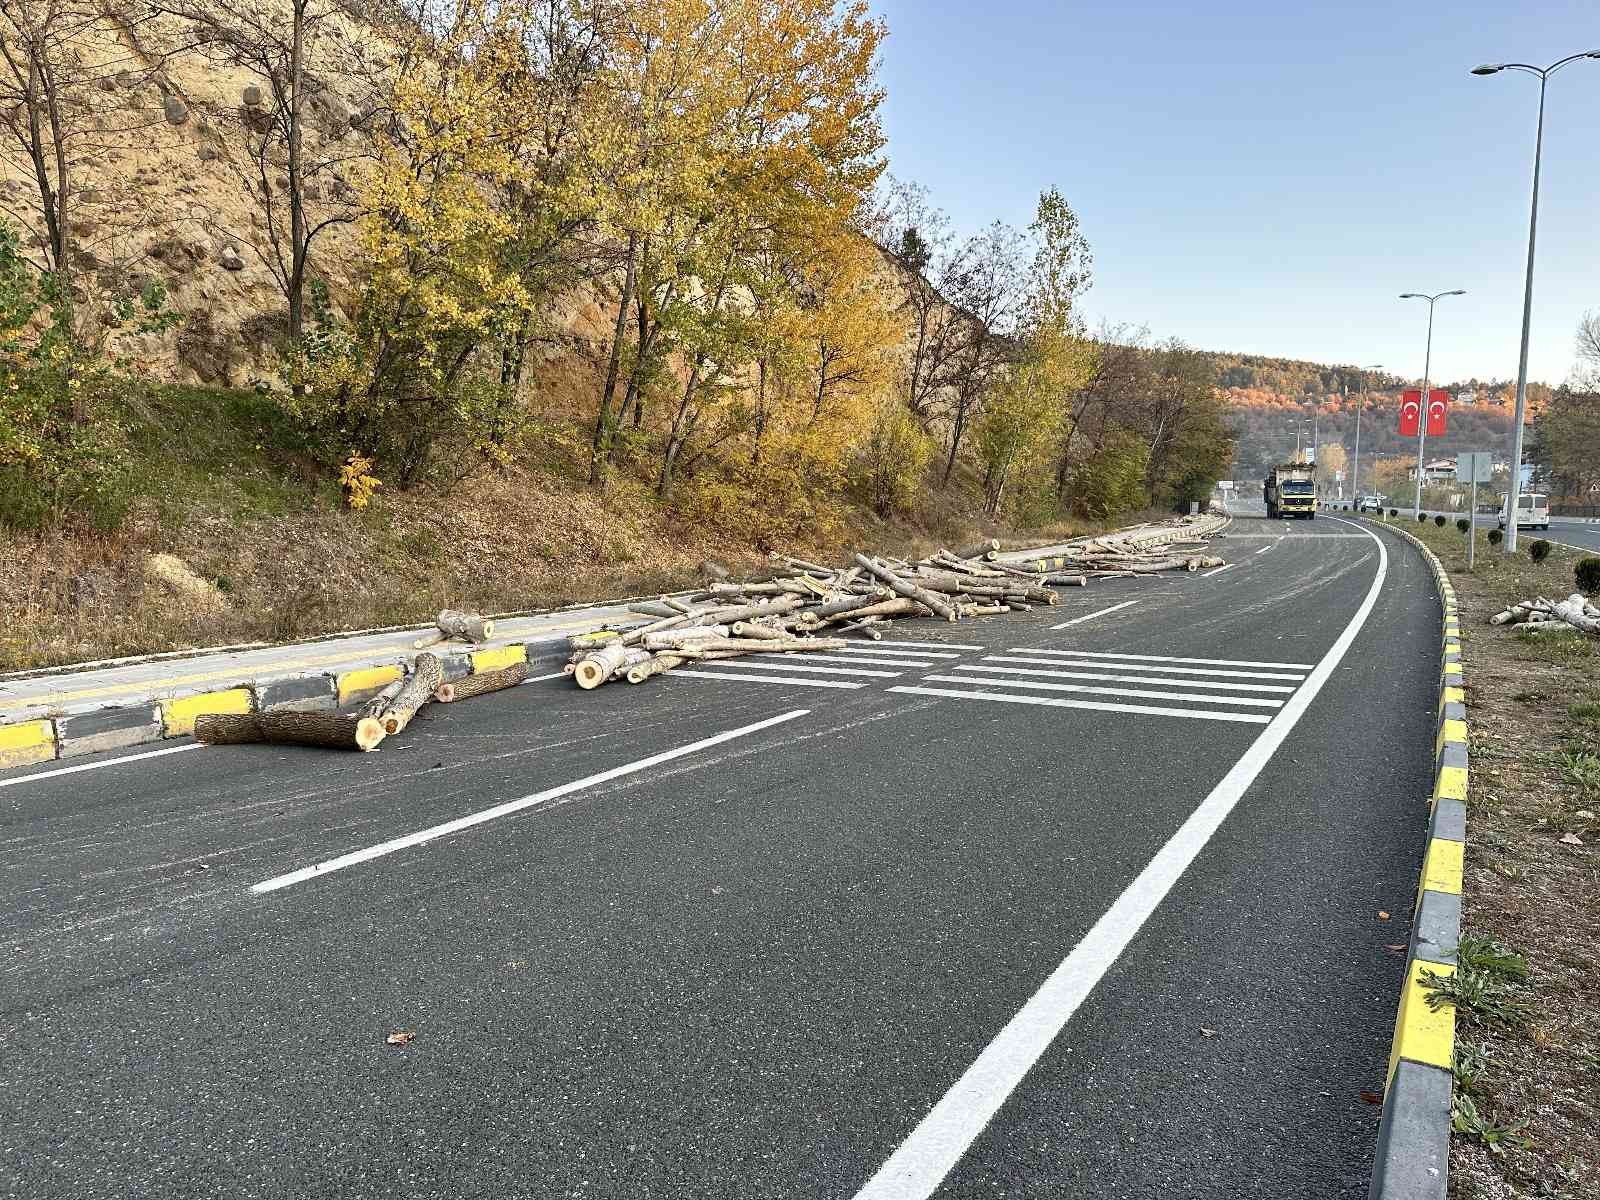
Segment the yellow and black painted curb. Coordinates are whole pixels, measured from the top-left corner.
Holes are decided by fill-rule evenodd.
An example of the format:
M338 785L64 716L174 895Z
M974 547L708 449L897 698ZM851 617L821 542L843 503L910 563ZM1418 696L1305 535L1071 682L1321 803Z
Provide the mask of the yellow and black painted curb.
M1451 1005L1430 1006L1428 978L1455 974L1461 914L1468 778L1468 733L1462 672L1460 622L1454 589L1439 559L1414 534L1388 527L1418 548L1433 572L1442 608L1441 677L1427 846L1421 870L1406 969L1391 1047L1370 1200L1442 1200L1446 1196L1452 1099L1455 1012Z
M150 694L116 707L83 706L28 710L7 715L7 723L0 724L0 769L25 766L191 735L197 718L203 714L290 710L329 710L363 701L411 670L413 656L339 671L279 673L270 676L217 681L224 686L201 689L167 688L164 694ZM496 670L528 659L539 643L516 642L472 651L440 653L447 681Z

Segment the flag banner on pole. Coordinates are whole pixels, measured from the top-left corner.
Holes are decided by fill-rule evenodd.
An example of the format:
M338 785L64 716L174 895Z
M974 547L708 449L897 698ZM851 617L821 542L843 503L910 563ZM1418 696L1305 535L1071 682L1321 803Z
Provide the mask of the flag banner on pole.
M1430 392L1426 423L1428 437L1443 436L1446 432L1447 416L1446 416L1449 403L1449 392L1443 389L1432 389Z
M1402 437L1416 437L1419 431L1421 412L1421 390L1404 390L1400 409L1399 432Z

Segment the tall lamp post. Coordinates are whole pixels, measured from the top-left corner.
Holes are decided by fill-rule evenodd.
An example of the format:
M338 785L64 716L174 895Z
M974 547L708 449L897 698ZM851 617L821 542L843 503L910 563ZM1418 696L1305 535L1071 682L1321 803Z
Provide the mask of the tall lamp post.
M1535 75L1540 79L1539 105L1535 149L1520 354L1514 416L1510 479L1508 485L1504 550L1508 554L1517 550L1518 512L1526 403L1526 391L1542 146L1542 131L1546 85L1550 75L1573 62L1585 59L1600 59L1600 49L1572 54L1544 68L1522 63L1483 64L1472 69L1472 74L1487 76L1506 70L1514 70Z
M1415 293L1402 293L1399 298L1415 298L1427 301L1429 312L1425 360L1425 370L1422 391L1422 403L1418 425L1418 458L1414 516L1420 518L1424 471L1424 457L1426 437L1426 419L1431 379L1431 340L1434 306L1439 298L1466 294L1464 290L1457 289L1430 295Z
M1352 473L1352 489L1353 497L1359 507L1361 496L1359 486L1359 477L1361 421L1369 390L1368 372L1382 370L1381 364L1373 364L1363 369L1360 395L1358 400L1355 441L1354 463Z

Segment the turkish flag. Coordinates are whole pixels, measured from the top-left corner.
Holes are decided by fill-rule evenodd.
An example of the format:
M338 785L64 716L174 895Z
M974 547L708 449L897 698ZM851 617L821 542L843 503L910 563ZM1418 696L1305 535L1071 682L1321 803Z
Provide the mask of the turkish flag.
M1421 390L1404 391L1400 411L1399 432L1402 437L1414 437L1418 435L1421 415Z
M1446 417L1449 400L1449 392L1443 389L1430 389L1426 423L1426 432L1429 437L1443 436L1446 432Z

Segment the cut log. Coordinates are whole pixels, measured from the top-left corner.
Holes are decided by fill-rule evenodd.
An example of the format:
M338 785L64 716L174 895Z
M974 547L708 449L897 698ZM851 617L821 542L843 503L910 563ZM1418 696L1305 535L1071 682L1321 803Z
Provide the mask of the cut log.
M755 621L741 621L733 623L728 629L733 637L740 637L781 640L786 638L787 634L781 630L772 626L761 624Z
M896 597L891 599L881 600L870 605L822 619L823 625L847 621L853 621L868 617L880 617L932 615L930 611L917 601L904 597Z
M436 624L440 632L447 637L463 638L476 643L487 642L493 636L494 622L475 613L447 609L441 611L436 618Z
M713 637L696 640L682 647L661 647L669 654L681 653L687 655L695 652L730 651L741 653L779 653L841 649L847 644L842 638L831 638L787 639L783 640L720 638Z
M434 692L443 682L443 668L441 660L430 652L417 656L410 674L401 688L377 716L389 736L394 736L406 727L423 705L432 699Z
M468 676L462 679L441 684L434 690L434 699L442 703L449 703L516 686L527 677L529 668L524 661L499 670Z
M1000 542L996 539L989 539L965 550L957 551L956 556L962 559L980 559L985 555L992 552L998 552L1000 548Z
M601 646L582 657L575 665L573 675L580 688L588 690L598 687L609 679L627 662L628 648L618 641Z
M688 660L681 656L669 654L657 654L644 663L636 664L628 669L625 678L629 684L640 684L655 676L666 672Z
M958 619L955 609L934 593L904 579L888 568L857 552L854 557L859 566L885 583L900 596L916 600L935 614L952 623Z
M203 714L196 719L194 733L197 741L215 745L257 743L288 744L366 751L374 749L385 736L384 726L377 720L359 715L351 716L318 712L276 711L264 713L227 714Z
M391 682L369 699L358 711L358 716L375 718L386 709L394 697L406 683L404 675Z

